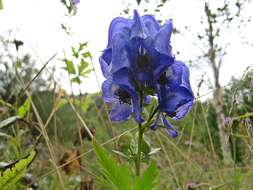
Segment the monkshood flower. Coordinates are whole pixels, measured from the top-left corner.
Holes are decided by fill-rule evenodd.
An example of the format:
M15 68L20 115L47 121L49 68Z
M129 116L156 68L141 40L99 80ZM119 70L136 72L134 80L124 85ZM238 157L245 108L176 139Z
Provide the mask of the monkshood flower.
M108 103L112 103L112 109L110 113L110 117L112 121L124 121L130 118L130 114L134 111L136 121L140 124L143 120L141 116L140 103L140 98L137 91L136 90L132 84L129 75L131 75L126 69L122 69L112 75L108 72L107 80L104 81L102 85L103 100Z
M157 96L159 105L157 107L156 119L151 128L155 129L161 120L168 132L172 136L177 136L177 133L166 118L168 116L175 120L183 118L192 106L194 97L189 82L189 71L186 65L181 62L176 61L171 51L170 39L172 31L172 21L170 20L161 27L152 15L147 15L141 16L135 10L133 19L127 19L120 17L115 18L111 23L109 29L108 43L107 47L103 52L99 59L103 75L106 79L102 86L103 100L112 105L112 109L110 115L112 121L124 121L130 118L131 113L133 113L136 121L140 124L144 121L142 114L143 105L148 102L151 96Z
M140 90L146 90L155 86L155 82L165 70L173 63L174 59L171 53L170 38L172 31L172 20L168 21L164 26L160 27L160 26L153 16L149 15L140 16L135 10L133 20L119 17L116 18L112 21L109 29L108 44L103 56L110 59L105 59L106 65L110 65L110 72L114 73L123 68L127 68L131 72L135 74L133 79L136 83L136 87ZM102 68L105 64L101 64Z
M171 53L170 38L172 31L172 21L168 21L164 26L160 27L160 26L153 16L149 15L140 16L135 10L133 19L127 19L120 17L114 18L110 25L107 47L100 58L101 69L106 80L103 85L103 97L107 97L109 93L112 97L109 102L107 98L103 98L106 102L110 103L114 102L111 114L112 121L120 121L128 119L131 111L125 112L126 108L126 104L129 104L128 108L132 108L137 122L140 123L144 120L141 118L142 106L141 100L148 99L148 95L155 95L156 83L162 74L174 62L174 58ZM114 112L114 107L124 110L122 116L120 110L116 118Z
M185 116L192 106L194 99L194 95L191 88L189 80L189 70L187 66L183 63L179 61L175 61L173 64L160 78L157 85L158 90L157 92L159 105L158 106L158 112L157 117L155 123L151 127L151 129L156 129L158 123L160 118L161 118L163 124L166 128L167 132L173 137L177 137L177 133L174 128L166 118L165 116L168 116L175 120L179 120Z

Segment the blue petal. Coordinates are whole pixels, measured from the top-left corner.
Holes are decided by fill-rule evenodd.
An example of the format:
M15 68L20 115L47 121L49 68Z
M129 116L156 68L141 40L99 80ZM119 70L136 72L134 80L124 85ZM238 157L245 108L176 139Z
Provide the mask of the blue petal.
M146 104L147 105L148 103L149 105L152 99L152 97L148 95L149 96L145 96L144 99L144 104Z
M155 47L159 52L167 55L171 55L171 51L170 40L173 28L172 21L170 20L163 26L157 34L155 38Z
M189 74L189 70L188 68L183 62L175 60L173 64L170 68L171 75L169 77L168 75L169 82L170 80L169 85L172 89L173 88L177 86L185 87L187 89L192 92L191 85L190 87Z
M145 49L146 50L148 55L151 57L152 61L152 69L151 69L153 73L152 80L156 80L160 78L161 74L165 72L168 68L170 66L174 63L174 57L167 54L164 54L156 50L154 46L154 41L150 38L146 38L148 39L143 40L143 45Z
M157 125L159 121L160 117L160 111L157 115L155 122L151 125L151 129L154 130L158 129L157 128Z
M167 88L167 89L163 87L160 91L160 101L159 101L161 109L166 113L171 116L174 117L175 113L176 115L178 110L179 112L179 108L192 101L193 101L193 97L191 93L186 88L180 87L176 89L172 89L174 90ZM184 107L187 108L187 113L188 111L188 107ZM181 109L181 113L183 113L182 111Z
M159 24L154 17L155 16L149 15L145 15L141 17L143 18L142 19L146 29L146 31L148 35L149 36L153 38L154 38L155 34L156 35L160 28L160 25Z
M142 123L143 121L143 119L141 115L142 114L142 110L140 104L140 98L137 92L135 87L132 82L133 78L132 73L127 69L122 69L114 73L113 74L113 81L118 85L124 90L130 94L132 100L133 110L135 118L138 123Z
M111 120L116 122L125 121L129 119L130 117L130 115L132 111L132 109L130 105L123 103L116 102L113 106L111 112L110 111L110 116Z
M122 35L129 36L130 36L130 29L132 24L132 20L123 18L124 17L117 17L113 19L110 25L109 30L108 43L107 47L111 47L111 43L113 38L116 33L122 33Z
M116 89L115 84L114 86L112 78L109 78L103 82L102 87L102 97L105 102L109 103L113 103L115 101L114 94L114 93Z
M112 73L116 72L121 69L124 68L130 68L131 64L130 66L129 48L128 46L129 42L126 38L119 33L118 33L114 35L112 42L112 66L111 71Z
M139 14L136 10L134 10L134 14L133 23L131 30L131 39L136 38L142 38L142 39L146 38L147 35L146 34L147 32L145 31L145 27L142 19Z
M141 124L144 120L141 114L142 114L142 110L140 106L140 98L136 95L135 97L134 95L132 99L133 109L135 119L137 122L137 123Z
M183 118L190 109L192 106L194 98L194 95L191 88L189 80L189 70L187 66L183 63L178 61L174 61L176 62L169 68L170 73L168 77L167 84L158 88L159 103L162 110L176 120Z
M154 67L154 80L156 80L160 78L161 74L163 74L172 64L173 66L174 61L174 57L169 56L164 54L159 54L159 64L156 65L156 67Z
M193 100L191 101L190 101L187 103L179 107L176 111L176 115L173 117L171 117L175 120L178 120L183 118L189 111L191 108L193 104Z
M99 57L99 60L102 72L104 77L106 78L110 77L111 73L110 75L110 66L109 66L111 62L112 56L112 50L111 48L109 49L104 50L103 54Z
M164 125L166 128L167 133L174 138L178 136L178 133L177 132L167 119L166 120L165 116L162 116L162 120Z

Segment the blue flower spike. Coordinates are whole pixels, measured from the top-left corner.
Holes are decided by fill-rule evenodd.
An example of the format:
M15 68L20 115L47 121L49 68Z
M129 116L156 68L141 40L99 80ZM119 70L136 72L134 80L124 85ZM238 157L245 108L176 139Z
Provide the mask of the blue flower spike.
M102 92L103 100L111 105L110 117L112 121L117 122L126 121L133 115L137 123L141 124L144 120L143 113L143 107L150 103L150 96L156 96L158 100L157 113L151 115L157 119L148 118L155 122L151 125L151 129L156 130L160 120L167 132L171 137L176 137L178 134L174 127L169 122L166 117L169 117L174 120L178 120L182 118L186 115L193 105L194 97L189 80L189 69L183 62L177 61L172 53L172 48L170 42L173 29L173 25L172 20L168 20L162 27L152 15L147 15L141 16L135 9L133 19L128 19L121 17L117 17L113 19L109 27L108 42L106 49L102 53L99 59L100 64L103 75L106 79L102 86Z

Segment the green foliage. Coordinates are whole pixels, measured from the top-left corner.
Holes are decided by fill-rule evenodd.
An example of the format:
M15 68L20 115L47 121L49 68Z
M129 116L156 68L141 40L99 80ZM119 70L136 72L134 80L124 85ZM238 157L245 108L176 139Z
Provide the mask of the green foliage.
M117 190L131 190L131 185L130 180L131 182L131 176L130 171L128 166L124 164L125 165L118 165L115 159L113 159L107 151L103 148L94 140L93 143L94 148L99 162L102 167L102 173L106 178L107 181L103 180L101 181L104 181L106 186L110 186L112 189Z
M79 43L79 47L77 48L71 47L72 57L73 58L67 59L66 58L62 60L66 65L66 66L62 68L67 71L69 75L70 79L70 82L73 83L81 84L82 82L82 78L87 78L88 74L94 70L90 68L90 64L91 65L89 62L92 58L91 54L88 50L87 52L87 47L88 43L87 42L83 43Z
M67 66L62 69L64 69L70 74L76 74L75 65L74 67L73 61L65 59L64 62L65 60L66 65Z
M19 117L22 118L24 118L27 113L29 112L30 106L30 102L28 98L27 98L25 102L22 104L24 105L22 105L18 108L18 112L17 112Z
M118 164L116 160L102 147L94 140L93 141L93 146L95 150L98 161L102 168L102 173L104 177L100 179L104 186L110 187L110 189L119 190L141 190L143 189L148 190L152 190L157 186L157 182L158 172L155 164L153 163L149 165L148 169L144 172L142 176L134 176L130 166L125 163L123 164Z
M135 178L134 189L135 190L152 190L156 187L158 183L157 178L159 174L159 173L155 164L153 163L151 163L147 169L143 174L141 177L136 176Z
M36 156L36 150L32 150L27 156L13 163L8 165L3 168L0 168L0 185L1 189L5 190L8 189L13 185L24 175L25 171L30 164L32 163Z

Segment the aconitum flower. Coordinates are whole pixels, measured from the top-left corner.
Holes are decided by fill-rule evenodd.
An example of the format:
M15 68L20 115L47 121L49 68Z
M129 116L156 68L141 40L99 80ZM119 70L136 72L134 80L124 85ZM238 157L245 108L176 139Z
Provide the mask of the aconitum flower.
M127 70L123 69L122 69L112 75L111 76L108 72L107 80L104 81L102 85L103 98L105 102L113 104L112 105L112 109L110 113L111 120L114 121L124 121L128 119L129 119L131 113L134 112L136 121L140 124L143 120L141 116L140 103L140 98L137 91L136 90L132 84L129 76L130 74Z
M133 111L136 122L140 124L144 121L142 114L143 106L151 96L158 96L158 101L157 118L153 125L155 129L161 118L163 124L172 136L177 136L173 127L165 117L169 116L173 119L181 119L188 111L192 107L193 95L189 81L189 70L183 63L176 61L172 53L170 42L173 27L171 19L162 26L160 26L153 16L149 15L140 16L135 10L133 19L127 19L120 17L113 19L109 28L108 42L107 47L103 52L99 60L103 74L106 79L102 86L103 100L113 106L110 115L112 121L123 121L128 119Z
M155 95L156 82L165 70L174 62L174 58L171 53L170 38L172 30L172 22L168 21L164 26L160 27L160 26L153 16L149 15L140 16L135 10L133 19L127 19L120 17L115 18L110 24L107 48L104 51L100 59L101 68L104 76L107 80L105 81L103 86L107 86L108 83L113 84L118 86L117 90L113 89L113 92L107 93L111 88L103 88L103 94L111 94L122 103L122 97L116 95L124 89L127 89L128 97L131 99L127 102L134 112L135 118L138 123L142 122L141 114L142 110L140 100L147 98L145 92L149 92L150 95ZM122 120L122 115L118 118L112 117L113 113L111 111L111 119L114 121ZM126 106L123 103L121 107ZM124 81L120 79L124 77ZM123 115L128 116L128 113ZM128 89L134 89L131 91Z
M177 136L177 133L173 126L168 121L165 116L168 116L175 120L179 120L185 116L192 106L194 99L194 95L191 88L189 80L189 70L187 66L183 63L179 61L175 61L173 64L160 79L157 85L157 92L159 105L158 106L158 113L156 121L152 126L152 129L156 129L157 124L160 117L161 117L163 123L166 128L167 132L173 137Z

